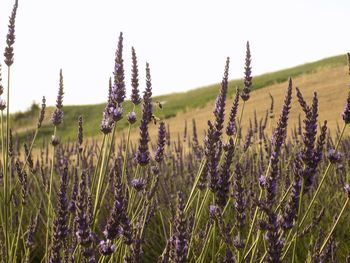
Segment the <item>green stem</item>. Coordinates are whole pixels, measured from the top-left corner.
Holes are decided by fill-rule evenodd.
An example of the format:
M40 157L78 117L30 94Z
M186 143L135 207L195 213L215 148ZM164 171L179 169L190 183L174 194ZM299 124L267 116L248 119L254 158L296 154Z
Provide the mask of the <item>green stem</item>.
M319 253L321 254L327 244L335 229L343 213L344 212L347 205L349 201L349 197L348 197L345 202L342 208L338 217L327 237L323 243L323 244L320 249Z
M104 166L108 166L108 162L109 156L107 159L108 143L109 142L105 143L103 151L101 167L100 171L96 188L96 194L94 206L93 215L93 220L92 225L94 229L95 223L96 217L97 217L96 213L99 205L99 201L101 189L102 187L102 183L104 180L104 170L105 172ZM114 136L115 130L115 126L114 125L112 139ZM110 149L112 145L111 143L110 147Z
M128 127L128 131L127 142L124 155L124 158L122 172L122 183L126 183L126 167L128 156L130 140L131 127L131 123L129 123ZM132 109L133 113L135 109L135 104L133 106L133 111Z
M300 222L298 228L302 227L310 211L313 206L318 195L329 172L332 165L332 164L333 163L329 162L327 167L316 190L310 203L304 214L304 215ZM344 123L342 130L335 148L335 151L337 151L345 131L347 125L348 124ZM284 253L282 257L282 261L283 260L287 253L290 247L290 245L289 245ZM296 239L296 235L295 233L292 239L293 241L294 239L295 237Z
M301 210L302 204L302 199L304 192L304 188L305 180L303 176L302 181L301 189L300 193L298 207L297 219L296 226L296 236L294 240L293 249L292 259L292 263L294 263L296 259L296 250L297 242L299 231L299 227L298 220L300 217Z
M9 206L7 205L8 201L9 180L8 169L8 163L9 155L8 157L9 142L9 138L10 116L9 112L10 104L10 74L11 69L9 65L8 67L7 82L7 97L6 118L6 143L5 141L6 149L6 153L4 154L5 158L4 167L4 196L5 194L4 201L4 207L5 231L4 236L5 238L6 256L5 262L9 262L9 256L10 258L9 249L10 239L8 221L8 211Z
M259 209L257 205L254 212L254 213L252 222L251 222L248 234L246 241L246 243L243 251L244 259L247 256L246 253L250 240L255 224L255 223L257 219ZM260 191L258 200L261 200L263 194L263 190L261 188Z
M241 123L243 118L243 114L245 106L245 101L243 101L242 107L241 109L240 116L238 120L238 122L237 131L235 136L234 145L236 145L238 140L238 136L240 132L241 128Z
M53 146L51 158L51 169L49 185L49 192L48 199L47 214L46 233L46 239L45 256L48 263L49 256L48 253L49 242L50 226L50 221L52 206L51 198L52 194L53 180L54 168L55 148L55 146ZM57 128L58 127L54 126L54 135L52 136L56 136Z
M193 187L192 188L189 197L185 206L184 212L187 213L189 208L193 201L193 195L197 187L198 183L200 179L200 177L206 164L206 160L207 159L203 158L200 164Z
M254 261L255 256L257 249L261 236L261 231L259 228L257 235L256 242L254 242L252 254L250 261L250 263L253 263ZM246 258L242 259L245 260L245 259Z
M16 239L15 246L13 251L12 253L12 249L11 247L11 252L13 260L13 262L16 262L16 256L18 245L19 237L21 234L22 226L23 216L24 208L23 203L21 209L21 210L19 223L18 228Z
M106 137L107 137L105 133L103 136L101 148L99 152L98 158L97 160L96 169L95 167L93 178L91 187L91 191L93 191L95 189L96 179L98 171L98 169L100 166L103 153L104 147L105 147Z

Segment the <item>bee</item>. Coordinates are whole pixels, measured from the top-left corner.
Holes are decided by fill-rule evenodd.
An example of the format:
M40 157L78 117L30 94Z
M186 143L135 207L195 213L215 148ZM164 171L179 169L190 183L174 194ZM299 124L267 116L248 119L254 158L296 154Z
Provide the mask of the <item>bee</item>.
M153 121L153 122L155 126L159 120L160 122L160 118L159 118L152 114L151 118Z
M155 104L161 109L163 109L162 103L160 101L156 101Z

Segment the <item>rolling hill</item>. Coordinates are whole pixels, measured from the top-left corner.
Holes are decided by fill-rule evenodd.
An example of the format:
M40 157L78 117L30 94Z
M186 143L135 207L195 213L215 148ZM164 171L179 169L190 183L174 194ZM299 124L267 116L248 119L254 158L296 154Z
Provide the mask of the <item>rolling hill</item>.
M348 90L347 85L349 81L347 73L347 58L343 55L328 58L294 67L253 77L253 91L251 95L251 99L247 102L244 114L243 126L247 126L250 118L254 119L254 109L259 119L263 117L270 106L269 92L274 97L275 105L274 111L277 119L281 107L289 76L293 78L294 86L299 86L308 101L311 98L314 90L318 93L320 109L320 121L327 119L331 127L335 127L341 119L340 115L344 106ZM154 97L153 100L162 102L163 109L155 107L155 115L169 124L172 135L176 135L183 132L185 120L188 122L188 129L191 129L192 118L196 119L199 133L205 129L207 120L211 117L215 98L220 88L219 84L209 85L181 93L176 93ZM76 135L77 119L81 113L84 118L84 137L97 137L101 135L99 128L104 104L95 104L97 105L64 106L64 122L59 128L59 136L64 140L74 140ZM13 126L18 136L22 139L26 138L33 133L36 127L36 120L38 112L35 106L30 110L13 114L12 119ZM39 133L39 141L45 138L50 138L53 129L50 123L50 116L53 108L49 107L42 127ZM242 86L242 80L230 80L227 106L230 107L236 86ZM301 109L294 98L290 117L292 123L296 123ZM127 127L127 123L125 119L118 123L119 131ZM136 139L138 131L136 123L131 133L131 138ZM128 100L124 105L124 113L131 111L131 104ZM150 133L153 137L156 133L156 126L151 124ZM135 111L140 117L140 108ZM276 120L272 120L272 126Z

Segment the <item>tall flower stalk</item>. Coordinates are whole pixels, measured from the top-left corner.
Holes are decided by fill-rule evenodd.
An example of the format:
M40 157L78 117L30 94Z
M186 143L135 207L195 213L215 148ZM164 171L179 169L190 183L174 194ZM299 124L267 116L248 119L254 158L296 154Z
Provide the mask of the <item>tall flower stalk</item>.
M60 142L57 136L57 127L62 123L63 119L63 100L64 90L63 75L62 70L60 70L59 79L59 86L58 93L56 101L56 108L52 114L51 121L54 126L54 129L51 141L52 148L51 157L51 170L49 184L49 189L47 205L47 211L46 234L46 249L45 256L48 260L49 254L48 248L49 246L49 238L51 231L51 226L53 209L52 204L52 192L54 181L54 173L55 165L54 161L55 157L56 146L58 146Z
M14 5L12 11L11 15L9 19L8 31L6 39L6 45L4 55L5 59L4 61L7 66L7 98L6 121L6 153L3 152L4 168L3 174L4 178L4 202L3 200L4 205L3 209L4 213L4 219L5 223L4 228L5 228L4 235L6 251L5 259L6 261L10 260L9 249L10 240L9 217L9 207L8 207L10 184L10 173L11 169L8 169L9 161L8 150L9 152L9 142L10 120L10 85L11 71L11 67L14 61L14 50L13 46L15 42L15 23L18 6L18 1L16 0ZM3 106L0 107L3 108ZM3 120L0 121L3 122Z

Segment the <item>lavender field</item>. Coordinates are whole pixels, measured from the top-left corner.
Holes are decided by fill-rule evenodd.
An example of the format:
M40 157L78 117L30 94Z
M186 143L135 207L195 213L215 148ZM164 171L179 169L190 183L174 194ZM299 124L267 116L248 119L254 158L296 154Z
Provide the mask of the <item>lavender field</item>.
M89 117L82 114L70 128L77 135L74 141L62 141L60 128L64 120L64 74L60 69L56 105L50 116L51 135L40 139L43 120L48 117L45 96L38 113L35 133L28 139L16 138L17 131L13 129L12 121L10 93L15 92L9 79L22 77L10 74L15 64L15 24L18 5L16 0L9 21L4 56L4 65L0 70L1 151L0 164L0 262L134 262L182 263L187 262L239 262L350 262L350 245L349 206L350 137L346 134L350 121L350 89L343 102L344 111L337 113L339 128L331 130L327 128L327 121L319 118L318 94L314 92L312 100L308 102L290 77L286 86L282 109L275 109L274 97L270 95L271 104L263 118L245 115L245 105L253 95L254 83L250 45L246 44L243 81L235 89L229 85L230 57L224 63L223 76L212 113L208 118L205 131L197 129L196 118L184 126L184 132L178 136L172 136L171 129L164 118L160 118L154 113L167 105L152 99L152 82L150 64L146 64L145 69L139 65L135 49L132 47L132 69L126 69L124 63L124 34L120 33L114 59L115 63L104 111L100 112L101 124L96 129L101 135L101 141L84 137L84 120ZM290 125L289 112L302 109L298 125ZM130 130L139 124L139 140L131 141ZM150 140L149 130L151 125L157 125L158 135L155 141ZM128 122L125 137L118 128L122 119ZM128 98L133 105L128 113L123 106ZM299 109L291 108L292 100L298 100ZM251 119L249 127L241 126L244 119ZM131 88L125 84L126 77L131 79ZM126 89L131 90L131 98L126 97ZM233 95L233 103L227 103L227 98ZM350 72L350 53L347 57Z

